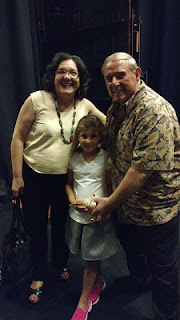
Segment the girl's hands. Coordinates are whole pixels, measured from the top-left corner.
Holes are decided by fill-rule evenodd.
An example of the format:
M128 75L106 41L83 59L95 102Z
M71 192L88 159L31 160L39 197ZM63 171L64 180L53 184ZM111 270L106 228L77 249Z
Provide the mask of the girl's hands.
M77 199L72 203L69 205L73 206L77 211L82 212L87 212L88 210L88 209L82 200L77 200Z

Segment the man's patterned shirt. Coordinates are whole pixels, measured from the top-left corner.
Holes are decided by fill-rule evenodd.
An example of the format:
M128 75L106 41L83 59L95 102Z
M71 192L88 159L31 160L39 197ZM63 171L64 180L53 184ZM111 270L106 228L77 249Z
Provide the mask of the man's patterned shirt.
M165 223L177 215L180 207L180 129L177 117L174 108L162 97L142 82L139 89L122 107L115 103L109 108L107 115L107 150L109 157L109 161L112 173L113 191L117 187L130 167L139 170L151 170L153 173L143 186L119 208L119 221L123 223L131 223L143 226L148 226ZM121 117L123 106L126 110L126 114L124 118Z

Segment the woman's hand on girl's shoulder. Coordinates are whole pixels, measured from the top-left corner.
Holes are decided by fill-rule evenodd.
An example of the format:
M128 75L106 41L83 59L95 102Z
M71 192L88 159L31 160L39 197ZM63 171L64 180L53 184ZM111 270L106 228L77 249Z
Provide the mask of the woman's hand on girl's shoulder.
M96 116L101 120L104 125L106 124L106 116L97 108L96 107L90 100L87 99L85 100L88 112L88 114L91 114Z

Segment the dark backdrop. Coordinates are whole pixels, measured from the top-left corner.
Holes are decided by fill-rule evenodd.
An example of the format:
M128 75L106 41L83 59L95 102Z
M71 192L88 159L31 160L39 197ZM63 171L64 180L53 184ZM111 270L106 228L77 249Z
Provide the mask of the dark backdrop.
M42 0L38 8L38 13L40 25L40 39L42 50L42 59L44 68L48 62L49 63L56 52L62 51L66 51L81 57L87 66L92 80L90 86L87 97L101 110L105 112L109 108L110 101L101 72L101 67L105 58L113 52L119 51L132 52L132 43L131 38L132 34L131 13L131 0L105 0L101 1L93 0Z
M38 73L39 75L39 51L37 47L38 42L37 39L38 31L37 33L35 14L33 10L32 1L24 0L0 0L0 22L1 20L0 37L1 40L0 45L0 83L1 81L0 90L0 172L0 176L4 178L9 186L11 183L10 146L11 137L19 109L23 102L28 96L30 92L36 90L39 86Z
M172 0L161 0L157 1L153 0L141 0L137 1L134 1L134 6L137 14L141 16L142 23L141 28L141 66L144 71L148 70L148 84L156 91L166 98L175 108L180 120L180 109L179 105L180 97L180 82L178 78L180 70L180 65L179 61L180 55L180 43L179 39L180 33L180 1L178 0L170 1Z
M1 38L0 51L1 80L0 93L1 108L0 125L0 176L4 178L10 187L11 181L10 150L10 142L16 118L21 105L29 93L40 88L40 80L45 67L45 60L44 56L46 48L45 43L42 43L42 35L46 33L44 17L39 15L39 8L44 10L43 5L46 1L28 0L1 0L0 5L0 13L1 25L0 34ZM161 1L149 0L132 1L132 6L137 16L141 16L141 40L140 63L143 71L147 71L148 77L148 84L159 93L172 103L180 117L179 105L180 95L180 90L178 77L179 69L180 45L179 40L180 20L179 16L180 8L180 0L165 0ZM106 42L106 32L104 32L103 46L108 46ZM52 34L52 41L57 41L56 36ZM105 6L100 10L110 10ZM113 1L118 5L121 0ZM104 92L99 99L104 99ZM115 46L111 50L116 50L119 48ZM89 3L89 1L85 0L82 3ZM63 32L62 28L57 32ZM81 56L80 52L77 53Z

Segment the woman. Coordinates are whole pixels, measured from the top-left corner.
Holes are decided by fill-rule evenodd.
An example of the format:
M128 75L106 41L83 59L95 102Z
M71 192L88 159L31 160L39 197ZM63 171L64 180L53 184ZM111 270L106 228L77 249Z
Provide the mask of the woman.
M11 144L11 152L13 175L12 190L15 197L21 192L26 225L31 237L32 261L33 267L32 278L32 282L30 286L29 301L36 304L39 301L47 269L47 248L48 244L47 233L48 211L49 206L51 205L51 216L52 238L51 258L53 266L58 270L60 278L66 280L69 275L66 268L68 259L69 252L64 240L65 224L66 218L68 211L68 203L65 189L67 169L70 156L71 146L74 130L78 121L84 116L88 114L93 114L99 117L105 123L105 115L98 110L85 96L88 87L89 79L89 75L86 67L81 59L77 56L59 52L54 56L52 63L47 66L47 70L43 78L43 90L38 91L31 94L24 103L19 113L15 127Z

